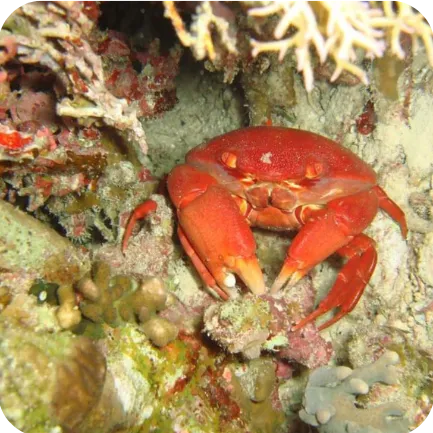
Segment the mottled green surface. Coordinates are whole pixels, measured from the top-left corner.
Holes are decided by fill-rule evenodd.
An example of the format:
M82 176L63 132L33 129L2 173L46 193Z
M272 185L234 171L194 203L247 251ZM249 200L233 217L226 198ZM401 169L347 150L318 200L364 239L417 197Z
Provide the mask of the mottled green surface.
M62 236L45 224L4 201L0 199L0 267L12 271L22 271L29 272L49 282L61 284L70 283L76 279L89 267L89 261L85 254L71 244L69 240Z

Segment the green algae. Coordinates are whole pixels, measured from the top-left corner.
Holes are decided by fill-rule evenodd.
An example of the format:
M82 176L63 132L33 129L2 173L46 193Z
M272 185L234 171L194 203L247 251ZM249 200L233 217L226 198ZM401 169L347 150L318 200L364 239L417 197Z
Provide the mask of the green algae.
M430 378L433 373L433 361L431 357L425 356L416 348L407 341L400 343L395 342L387 345L387 349L394 351L399 355L401 365L403 366L404 372L400 381L401 384L408 396L417 399L424 395L428 396L429 400L433 401L433 390Z
M268 302L259 298L253 298L251 297L247 299L235 300L222 304L220 308L220 319L223 321L228 321L232 326L234 332L244 332L249 330L247 329L256 328L267 329L268 325L272 318Z
M46 281L60 285L73 282L85 272L89 265L86 255L81 251L77 249L65 238L46 225L0 199L0 245L4 248L0 248L0 267L12 270L20 270L33 273L38 277Z
M2 372L2 379L0 383L0 399L2 410L11 423L20 430L32 433L44 433L50 429L56 427L57 423L51 406L52 398L56 385L56 360L61 361L70 350L76 338L68 333L59 333L55 334L35 332L6 321L0 318L0 332L2 336L0 343L0 368Z

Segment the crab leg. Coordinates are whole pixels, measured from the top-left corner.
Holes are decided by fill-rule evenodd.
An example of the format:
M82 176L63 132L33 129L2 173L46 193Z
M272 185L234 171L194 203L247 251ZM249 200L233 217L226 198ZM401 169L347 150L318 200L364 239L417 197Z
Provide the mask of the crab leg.
M224 300L228 299L227 293L219 288L215 280L197 254L185 235L181 227L178 227L178 235L181 243L186 253L192 262L197 271L200 275L205 284L213 290Z
M123 255L125 252L127 247L128 241L131 235L135 225L138 220L143 219L150 213L157 209L157 203L152 200L147 200L135 208L131 214L125 230L122 242L122 246L121 248Z
M384 190L378 186L375 186L374 189L379 199L379 207L383 210L400 225L401 230L403 238L406 238L408 229L407 230L407 225L404 212L400 208L396 203L389 198Z
M320 316L335 308L339 308L338 312L334 316L319 327L319 330L325 329L336 322L345 315L352 311L358 302L375 268L377 260L377 254L374 245L374 240L362 234L357 236L347 245L338 250L338 254L349 259L338 274L336 281L330 292L320 304L317 309L298 323L292 330L293 331L300 329Z
M289 279L289 285L293 285L315 266L335 252L340 251L350 259L343 268L337 281L330 293L318 310L312 313L301 326L334 307L339 307L345 315L355 306L373 271L376 260L376 253L371 241L366 242L366 237L358 236L370 223L377 212L379 199L373 189L329 202L327 208L314 212L305 212L308 219L290 246L284 265L272 288L272 292L277 292ZM360 248L361 254L356 255L352 252Z

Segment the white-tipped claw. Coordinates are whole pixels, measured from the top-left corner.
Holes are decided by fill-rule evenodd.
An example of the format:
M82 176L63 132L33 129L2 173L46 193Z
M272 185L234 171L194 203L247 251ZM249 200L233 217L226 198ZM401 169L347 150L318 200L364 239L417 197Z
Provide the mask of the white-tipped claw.
M234 287L236 283L236 279L234 275L231 273L227 273L224 280L224 285L229 288L233 288Z

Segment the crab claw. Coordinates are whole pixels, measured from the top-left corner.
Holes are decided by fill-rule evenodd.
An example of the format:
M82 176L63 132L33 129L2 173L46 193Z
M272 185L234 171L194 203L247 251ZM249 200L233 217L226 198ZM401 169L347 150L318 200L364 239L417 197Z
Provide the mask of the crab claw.
M236 284L236 274L254 294L263 294L265 290L264 278L255 254L256 246L255 241L249 226L232 196L224 187L216 183L213 177L189 166L178 166L170 175L168 182L169 193L178 209L179 225L179 237L184 248L204 282L226 300L230 295L230 289ZM188 187L193 184L193 188Z
M235 273L254 294L263 294L265 290L263 275L255 255L256 246L251 230L230 195L225 189L216 186L210 188L179 211L179 222L181 227L180 236L182 244L205 282L214 289L216 285L226 294L225 298L229 297L230 289L236 284ZM221 295L220 290L216 290Z
M336 252L348 260L338 274L337 279L329 293L312 313L298 323L291 331L296 331L331 310L337 309L335 316L320 326L319 330L328 327L353 310L360 298L375 268L377 256L373 241L361 233L376 214L380 202L375 191L370 190L332 201L328 205L327 209L320 210L306 222L290 246L284 265L271 290L273 292L279 290L289 279L289 284L293 285L317 264Z

